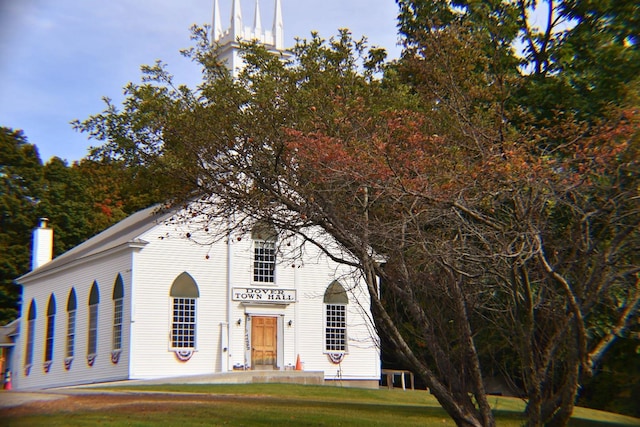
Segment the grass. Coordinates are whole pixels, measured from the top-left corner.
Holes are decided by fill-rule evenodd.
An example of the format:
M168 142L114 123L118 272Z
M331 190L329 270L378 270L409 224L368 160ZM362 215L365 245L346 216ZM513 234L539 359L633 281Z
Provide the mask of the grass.
M449 426L455 425L438 404L434 397L425 391L377 390L284 384L204 385L172 385L113 387L105 390L164 393L180 393L180 400L170 403L120 405L110 410L106 408L40 415L26 415L8 419L8 426L92 426L96 425L115 426L206 426L230 425L239 426ZM639 425L640 420L624 416L581 408L577 408L571 426L586 427L622 426ZM499 426L520 426L524 422L520 414L525 404L519 399L492 397L491 401L495 409Z

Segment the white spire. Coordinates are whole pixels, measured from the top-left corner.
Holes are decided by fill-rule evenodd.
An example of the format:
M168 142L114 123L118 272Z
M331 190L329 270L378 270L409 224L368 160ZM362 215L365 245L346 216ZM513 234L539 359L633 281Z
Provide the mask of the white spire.
M213 23L212 34L211 41L214 42L219 40L223 36L223 31L222 27L218 0L214 0Z
M273 25L273 31L264 30L262 23L259 0L255 0L255 14L253 28L244 28L240 0L225 0L231 3L231 19L229 28L222 28L220 21L219 0L214 0L212 39L219 47L218 55L220 60L225 63L234 76L244 67L238 47L237 40L250 41L254 40L265 45L268 50L284 52L284 37L281 0L275 0L275 11Z
M274 45L275 49L280 50L284 49L284 37L282 11L281 4L281 0L275 0L275 7L273 28L272 33L273 33Z
M253 29L254 33L258 38L262 32L262 27L260 10L259 5L259 0L256 0L255 5L254 27Z
M234 40L238 37L242 36L244 31L243 24L241 8L240 4L240 0L233 0L231 15L231 33Z

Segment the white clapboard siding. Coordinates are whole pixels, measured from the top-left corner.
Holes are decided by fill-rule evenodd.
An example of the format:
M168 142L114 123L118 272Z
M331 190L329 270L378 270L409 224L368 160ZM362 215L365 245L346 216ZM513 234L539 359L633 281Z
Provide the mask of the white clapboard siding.
M220 323L226 318L226 245L222 242L214 243L213 246L200 244L186 237L186 231L163 223L141 237L149 243L135 256L135 265L133 275L134 301L133 305L131 378L154 378L213 373L220 370ZM179 361L170 349L170 330L172 309L170 295L170 289L175 279L184 272L188 272L197 284L200 296L197 303L196 350L188 362Z
M131 255L127 252L121 252L114 256L93 261L65 270L53 272L36 283L23 286L23 305L20 328L21 334L16 349L19 353L13 375L14 386L18 389L34 389L124 379L128 377L128 350L127 345L129 338L127 326L129 322L128 308L130 304L130 271ZM112 363L111 358L113 326L113 287L119 273L124 281L123 346L119 363ZM94 281L98 284L99 294L97 355L92 367L87 364L88 324L88 308L89 294ZM71 288L75 289L77 303L74 358L69 370L65 369L64 360L66 355L68 314L67 304ZM45 373L43 368L46 336L47 306L51 293L56 297L56 311L54 335L54 348L52 362L49 372ZM26 346L27 317L32 298L36 301L37 314L34 341L33 363L28 376L24 373L24 354Z
M375 383L380 377L380 360L376 335L370 320L369 296L360 278L348 267L336 264L314 246L308 245L302 249L294 237L279 243L274 283L253 283L253 245L250 232L236 233L216 241L198 218L184 222L171 220L171 213L156 214L148 209L133 216L39 270L23 276L23 310L14 365L23 368L27 313L32 298L36 300L37 310L33 367L27 377L21 369L14 373L14 387L24 390L127 379L146 379L218 373L238 365L250 365L250 316L272 316L277 318L278 369L292 369L299 356L305 370L324 372L326 380L364 380ZM186 271L198 285L196 350L188 361L180 361L170 347L171 304L170 289L175 279ZM349 297L348 314L348 352L340 364L331 363L325 351L324 293L335 279L346 288ZM245 287L295 289L296 302L279 304L264 304L233 301L228 289ZM125 289L122 352L117 363L111 361L113 314L113 286L119 273L122 277ZM98 329L98 354L93 366L87 365L88 305L89 293L94 280L98 283L100 294ZM66 305L71 287L76 291L77 303L75 356L70 370L64 370L67 320ZM56 295L56 320L54 361L49 374L43 371L47 302L52 292ZM322 234L316 233L315 239L322 239Z

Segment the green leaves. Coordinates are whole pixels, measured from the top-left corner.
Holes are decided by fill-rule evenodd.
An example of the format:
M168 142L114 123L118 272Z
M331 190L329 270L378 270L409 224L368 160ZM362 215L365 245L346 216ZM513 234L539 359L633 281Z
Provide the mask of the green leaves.
M0 324L4 324L18 316L17 305L19 294L19 289L12 280L28 270L30 266L29 250L31 238L31 229L36 225L37 211L37 206L43 195L43 186L42 165L36 147L28 143L26 138L22 132L0 126Z

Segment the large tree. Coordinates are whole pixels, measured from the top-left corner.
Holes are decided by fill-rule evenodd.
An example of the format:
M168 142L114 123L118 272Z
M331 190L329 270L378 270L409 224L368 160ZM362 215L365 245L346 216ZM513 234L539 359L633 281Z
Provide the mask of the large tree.
M547 222L557 221L541 246L548 253L564 254L553 267L554 273L566 267L566 282L577 301L574 310L582 310L585 324L580 343L581 356L555 348L547 338L564 339L564 335L553 334L548 327L531 334L538 342L533 346L519 346L510 339L499 346L490 336L498 330L507 330L505 337L516 336L510 329L491 328L484 338L487 358L495 366L499 360L507 360L509 374L521 379L527 388L548 375L556 380L546 382L550 394L545 405L534 403L541 390L528 390L530 416L551 419L553 400L567 400L566 412L575 397L571 394L562 398L551 390L562 384L567 375L565 359L586 358L592 363L583 363L576 375L581 383L593 372L605 349L627 330L629 320L637 310L637 255L631 250L637 239L635 181L627 179L637 175L637 164L632 161L637 149L636 120L639 55L637 35L640 28L640 17L635 2L581 1L502 1L486 2L434 0L400 0L400 29L405 41L404 62L406 78L422 96L424 102L459 118L470 134L481 129L478 112L494 115L536 144L529 149L540 159L549 159L560 164L571 159L576 163L566 168L590 183L570 190L554 190L555 195L565 195L564 200L550 202L546 196L538 200L543 203L565 206L563 215L548 216ZM453 32L471 37L476 55L461 69L450 59L458 54L441 41ZM622 257L628 268L602 268L611 262L604 256ZM609 145L613 140L628 147L626 161ZM546 349L542 358L525 360L530 350L539 347ZM487 91L478 93L469 82L485 78ZM517 349L521 358L518 367L513 367L512 349ZM553 319L562 307L547 305ZM523 364L541 364L518 375ZM492 143L493 149L502 150L501 136ZM593 164L597 160L603 164L613 160L607 170ZM617 247L617 231L627 247ZM611 287L622 272L627 278ZM581 231L586 234L580 241L572 237ZM593 170L602 177L590 181ZM588 267L601 256L594 271ZM583 288L576 283L600 284ZM528 202L526 213L535 212ZM555 240L555 234L564 236L565 240ZM465 39L460 51L471 42ZM570 271L569 262L579 269ZM633 351L628 357L638 357Z
M429 33L427 48L410 57L402 67L383 66L383 53L352 40L346 30L327 43L315 35L298 43L287 61L254 44L244 46L246 68L233 80L211 49L202 30L196 29L197 47L186 53L203 66L203 83L194 90L175 86L161 63L146 68L143 84L129 84L123 110L113 106L77 125L106 143L95 153L110 160L151 165L176 182L172 196L180 202L200 197L209 215L237 219L232 223L243 228L243 221L270 221L283 232L303 236L304 245L316 245L335 261L353 266L366 281L377 326L401 357L423 380L458 425L490 426L495 423L485 392L476 336L490 325L502 347L512 346L529 401L527 413L531 425L567 423L580 379L638 309L637 255L639 217L637 191L637 112L616 109L607 122L586 132L572 120L550 129L523 126L529 115L507 109L511 83L517 78L505 43L503 56L488 56L487 40L463 22ZM607 315L608 331L593 335L594 313ZM563 142L553 157L543 150L551 139ZM331 246L310 231L319 228L334 239ZM604 302L617 302L617 309L595 310ZM411 76L410 84L401 83L400 76Z
M13 281L17 276L27 271L30 266L29 250L31 243L31 229L35 226L36 206L42 190L42 164L35 146L28 143L26 138L22 132L0 126L0 181L1 185L0 198L0 325L17 318L19 308L17 304L19 297L19 289Z

